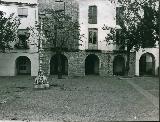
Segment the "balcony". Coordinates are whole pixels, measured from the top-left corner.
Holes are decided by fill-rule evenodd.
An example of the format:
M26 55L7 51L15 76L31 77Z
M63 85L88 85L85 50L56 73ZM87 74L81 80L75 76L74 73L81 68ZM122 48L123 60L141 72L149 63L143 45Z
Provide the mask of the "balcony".
M98 44L89 43L88 46L88 50L98 50Z

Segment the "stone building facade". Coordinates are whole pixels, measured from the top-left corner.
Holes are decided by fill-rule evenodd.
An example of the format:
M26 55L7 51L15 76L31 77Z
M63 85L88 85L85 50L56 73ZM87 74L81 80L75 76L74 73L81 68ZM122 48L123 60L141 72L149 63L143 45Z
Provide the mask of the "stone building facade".
M93 52L80 51L76 52L63 52L65 53L61 54L65 56L67 60L67 65L69 65L64 67L67 67L67 75L72 77L73 76L83 76L87 75L86 72L87 74L86 70L94 70L89 72L88 74L104 76L111 76L115 75L113 73L114 61L115 61L117 57L124 58L124 62L126 59L126 55L123 53L116 53L110 52L106 53L98 52ZM56 53L48 51L44 51L45 56L42 57L42 68L45 73L47 76L51 75L51 60L56 54ZM135 73L135 55L134 51L131 55L130 68L132 68L128 74L133 76ZM93 57L88 60L88 63L91 63L95 61L96 65L95 67L95 64L93 68L96 68L97 66L97 70L91 69L87 69L86 66L86 62L88 57ZM119 67L121 72L121 68L124 68L120 66ZM125 66L125 61L124 64Z
M80 34L84 36L81 41L77 40L79 44L78 48L74 51L66 51L62 53L62 73L71 77L74 76L97 75L103 76L124 75L124 71L126 63L126 55L125 51L120 51L118 45L108 44L106 43L105 38L108 32L105 30L103 30L104 25L111 27L118 27L116 20L116 7L119 7L117 3L113 3L108 0L65 0L59 4L55 2L57 0L29 0L26 2L22 0L3 0L0 5L0 9L8 14L15 13L15 16L18 16L18 8L20 7L29 9L26 17L21 18L21 24L19 28L20 30L24 30L30 26L35 27L35 22L38 21L38 11L39 13L47 8L58 9L65 9L65 13L71 15L73 20L78 20L80 27ZM52 51L44 45L42 45L43 48L38 53L38 48L37 46L39 42L38 38L30 36L28 40L31 40L26 44L30 47L26 49L16 49L15 46L16 42L12 44L14 49L5 53L0 53L0 76L12 76L24 74L29 74L32 76L36 76L38 73L39 67L44 71L47 76L53 75L57 74L57 56L55 51L53 49ZM130 68L129 75L133 76L136 75L138 76L141 75L140 65L144 63L144 66L147 71L152 70L152 75L158 75L159 59L159 47L155 48L147 49L144 51L140 50L139 52L132 51L130 61ZM142 56L145 54L150 54L152 58L146 58L149 56Z
M74 51L63 52L64 61L63 62L63 74L67 74L69 76L75 76L96 75L104 76L123 75L124 73L124 68L126 64L126 55L123 51L119 51L119 49L117 45L107 45L106 41L105 40L106 35L106 31L103 30L103 26L106 25L112 27L118 26L116 24L116 3L111 3L110 1L102 0L80 0L78 1L74 1L76 4L77 9L73 10L78 10L78 16L73 16L78 19L80 26L80 34L85 36L84 37L81 42L80 40L79 42L79 46L78 50ZM42 68L48 76L56 73L55 69L57 64L56 61L56 52L50 50L46 48L43 49L42 60L42 65L41 63ZM130 67L133 70L130 70L129 75L135 75L135 60L136 54L135 52L131 52L131 56ZM94 23L90 23L88 18L89 14L90 14L93 14L88 12L92 11L90 12L96 12L95 19L96 17L96 22ZM44 11L45 5L48 6L45 0L41 0L40 5L44 7L39 9ZM89 33L91 33L92 37L91 41L94 41L93 36L96 36L95 43L94 42L90 42L90 37ZM69 12L74 13L71 9L66 11ZM68 4L66 0L65 3L69 5L74 5L72 4ZM52 7L51 3L49 7ZM92 15L91 15L91 19L92 19ZM96 35L92 34L96 33ZM88 10L91 9L93 10Z

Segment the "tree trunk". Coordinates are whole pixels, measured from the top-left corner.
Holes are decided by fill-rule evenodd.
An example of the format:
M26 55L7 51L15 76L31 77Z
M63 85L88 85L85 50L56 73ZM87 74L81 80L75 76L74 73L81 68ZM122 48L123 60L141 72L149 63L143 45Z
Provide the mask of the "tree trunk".
M2 47L2 53L5 53L5 47Z
M62 79L62 64L61 55L61 51L58 51L57 55L58 57L58 79Z
M58 72L58 79L62 79L62 65L61 61L62 63L61 58L61 53L62 53L61 49L57 49L57 53L56 51L58 58L57 56L58 60L58 65L57 63L58 66L58 70L57 68ZM55 48L57 48L58 44L57 46L57 25L55 25L55 34L54 32L55 37L55 41L53 43Z
M130 50L127 50L127 58L125 71L125 76L128 76L130 68L129 64L130 66Z

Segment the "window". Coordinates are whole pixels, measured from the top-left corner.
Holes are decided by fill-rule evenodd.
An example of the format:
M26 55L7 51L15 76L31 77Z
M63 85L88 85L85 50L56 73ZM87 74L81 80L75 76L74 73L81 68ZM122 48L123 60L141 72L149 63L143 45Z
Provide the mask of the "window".
M28 8L18 8L18 16L24 18L22 17L27 17L28 15Z
M122 30L121 29L117 29L116 32L116 44L119 50L125 50L125 41L122 36Z
M88 23L91 24L97 24L97 6L89 6L88 15Z
M20 29L19 28L18 33L19 42L15 44L15 48L20 49L28 49L29 48L27 43L27 39L28 39L30 35L28 31L29 30L24 29Z
M116 32L116 44L118 45L122 44L122 41L120 37L121 33L121 29L117 29Z
M118 3L121 4L122 4L122 0L118 0Z
M88 36L89 40L89 43L96 44L97 44L98 36L98 29L96 28L91 28L88 30L88 34L89 38Z
M120 21L122 17L124 9L123 7L116 7L116 24L119 25L120 25Z

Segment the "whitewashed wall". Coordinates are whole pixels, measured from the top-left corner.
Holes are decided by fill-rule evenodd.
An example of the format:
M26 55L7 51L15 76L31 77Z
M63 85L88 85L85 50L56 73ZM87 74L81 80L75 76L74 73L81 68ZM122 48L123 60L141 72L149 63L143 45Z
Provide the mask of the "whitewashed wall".
M0 53L0 76L14 76L18 75L16 73L16 59L20 56L25 56L29 58L31 62L31 76L37 76L38 72L39 62L38 57L38 53L31 54L27 53Z
M88 28L98 28L98 49L101 50L113 50L114 46L112 45L106 45L106 42L104 41L107 34L107 31L102 29L102 28L104 25L104 24L110 27L115 27L116 25L116 19L115 21L116 13L115 4L114 4L107 0L79 0L79 17L80 29L81 29L80 33L81 35L84 34L85 38L82 38L82 40L84 41L79 43L83 45L78 47L80 48L78 49L83 50L88 49ZM90 5L96 5L97 7L97 24L88 24L88 9Z
M14 13L14 16L17 17L18 15L18 9L19 7L28 8L28 16L25 18L20 18L20 23L21 23L19 27L19 29L26 29L28 27L33 27L34 29L35 25L35 21L38 21L38 6L34 7L28 6L20 6L13 4L9 4L9 3L7 4L1 4L0 7L0 11L2 11L6 13L5 17L6 16L7 18L10 14ZM30 49L29 50L36 52L38 49L36 45L32 45L35 44L39 43L37 41L37 37L36 37L32 35L32 37L31 35L29 39L30 41L29 45ZM13 47L15 43L11 43L11 44Z
M0 53L0 76L15 76L16 74L16 67L15 63L17 58L20 56L25 56L29 58L31 62L31 76L36 76L38 73L39 62L38 55L38 47L34 44L38 44L37 37L30 36L29 40L30 40L31 44L30 42L29 45L30 49L14 49L9 52L8 50L6 53ZM33 7L28 5L26 7L26 4L22 4L22 6L17 5L13 3L12 4L8 3L4 4L0 4L0 11L2 11L6 13L5 17L6 16L7 18L10 14L14 13L14 16L17 17L18 15L18 7L21 7L28 8L28 14L27 18L20 18L20 19L21 25L20 23L19 29L25 29L28 27L35 27L35 21L38 21L38 6ZM1 1L12 2L19 2L24 3L37 4L37 0L3 0ZM15 42L10 45L14 46Z
M142 55L146 53L149 53L153 55L155 59L155 75L158 75L159 59L159 48L144 48L146 49L141 49L137 52L136 53L136 65L135 69L136 69L135 75L138 76L139 76L139 61Z

